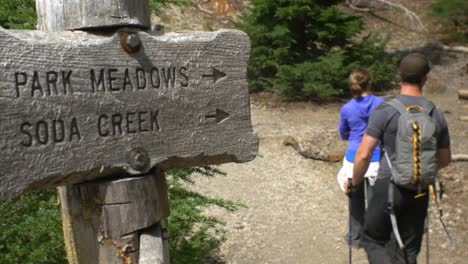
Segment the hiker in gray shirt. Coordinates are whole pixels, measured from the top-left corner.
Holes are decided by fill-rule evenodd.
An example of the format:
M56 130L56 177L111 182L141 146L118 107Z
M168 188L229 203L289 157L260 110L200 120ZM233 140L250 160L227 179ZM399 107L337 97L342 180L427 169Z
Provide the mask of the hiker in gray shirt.
M373 152L380 142L382 150L389 156L389 162L382 154L377 180L374 186L374 193L365 216L365 223L362 231L361 246L365 249L371 264L393 264L398 263L413 264L417 263L417 257L420 251L428 205L429 190L413 190L394 184L392 180L392 171L389 166L395 161L397 155L396 148L398 121L401 113L388 103L382 103L371 115L366 133L356 155L352 183L348 188L352 191L361 182L369 164ZM413 53L402 59L399 69L401 80L401 88L400 95L395 99L409 109L415 106L427 106L432 104L422 96L422 88L425 83L430 68L428 60L421 54ZM441 111L435 108L430 113L437 125L436 140L437 138L436 155L439 168L447 166L451 161L449 133L447 123ZM398 231L400 239L403 244L403 248L396 243L396 236L392 226L390 215L396 216ZM393 203L393 212L388 208L390 188L392 189Z

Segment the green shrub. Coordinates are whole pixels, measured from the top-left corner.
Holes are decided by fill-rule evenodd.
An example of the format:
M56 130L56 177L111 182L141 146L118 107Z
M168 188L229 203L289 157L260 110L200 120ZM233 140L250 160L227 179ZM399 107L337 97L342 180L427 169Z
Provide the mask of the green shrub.
M449 39L457 42L466 43L468 42L468 5L465 0L439 0L430 6L429 13L433 16L447 23L445 29Z
M38 264L51 264L66 263L65 254L61 224L60 211L58 207L57 194L53 191L25 194L12 201L4 202L0 203L0 263L19 264L31 263Z
M305 99L315 97L327 97L348 94L347 78L352 69L359 67L368 67L373 73L378 88L388 86L390 81L395 77L396 72L395 59L384 55L384 49L388 39L377 36L359 37L363 29L363 21L361 17L345 13L339 10L336 4L342 1L296 0L252 0L247 14L242 17L242 22L236 25L239 29L243 30L250 36L252 45L251 57L248 68L249 83L251 91L273 90L279 92L290 99Z
M169 242L170 247L171 263L178 264L194 263L193 264L201 263L217 249L224 240L223 222L218 219L212 217L208 217L203 214L203 209L214 206L226 209L231 212L245 206L240 203L219 198L208 197L189 190L186 185L193 184L192 177L195 175L206 177L212 177L224 174L218 170L208 167L204 168L195 168L184 170L174 170L169 172L170 178L168 182L169 188L169 195L171 206L171 214L168 220Z
M35 0L4 0L0 2L0 26L9 29L36 29L37 21L35 7Z

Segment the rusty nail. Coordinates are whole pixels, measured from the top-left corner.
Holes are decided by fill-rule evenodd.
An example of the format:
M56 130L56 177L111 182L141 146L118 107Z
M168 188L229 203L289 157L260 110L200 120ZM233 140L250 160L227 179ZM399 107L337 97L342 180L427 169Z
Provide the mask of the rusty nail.
M129 154L129 162L132 168L136 170L141 171L146 170L149 165L150 160L147 152L142 148L137 148L132 150Z
M121 38L121 43L123 48L129 53L133 53L138 52L141 46L141 41L137 33L129 32L124 32Z

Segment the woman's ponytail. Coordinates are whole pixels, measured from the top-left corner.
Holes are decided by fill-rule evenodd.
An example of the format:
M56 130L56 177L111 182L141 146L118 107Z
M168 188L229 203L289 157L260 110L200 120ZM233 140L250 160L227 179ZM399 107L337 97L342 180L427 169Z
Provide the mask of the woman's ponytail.
M352 71L349 77L350 85L350 90L353 97L357 98L362 96L362 94L369 91L371 87L372 83L372 77L370 73L367 69L361 68L359 68Z

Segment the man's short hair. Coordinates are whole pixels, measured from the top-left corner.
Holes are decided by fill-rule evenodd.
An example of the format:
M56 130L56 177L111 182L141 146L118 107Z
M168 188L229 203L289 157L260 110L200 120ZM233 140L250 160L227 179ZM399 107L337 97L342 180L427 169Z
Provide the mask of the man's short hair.
M428 59L422 54L418 53L410 53L401 60L399 67L399 71L402 82L418 85L422 84L423 78L429 73L430 69L430 63Z

